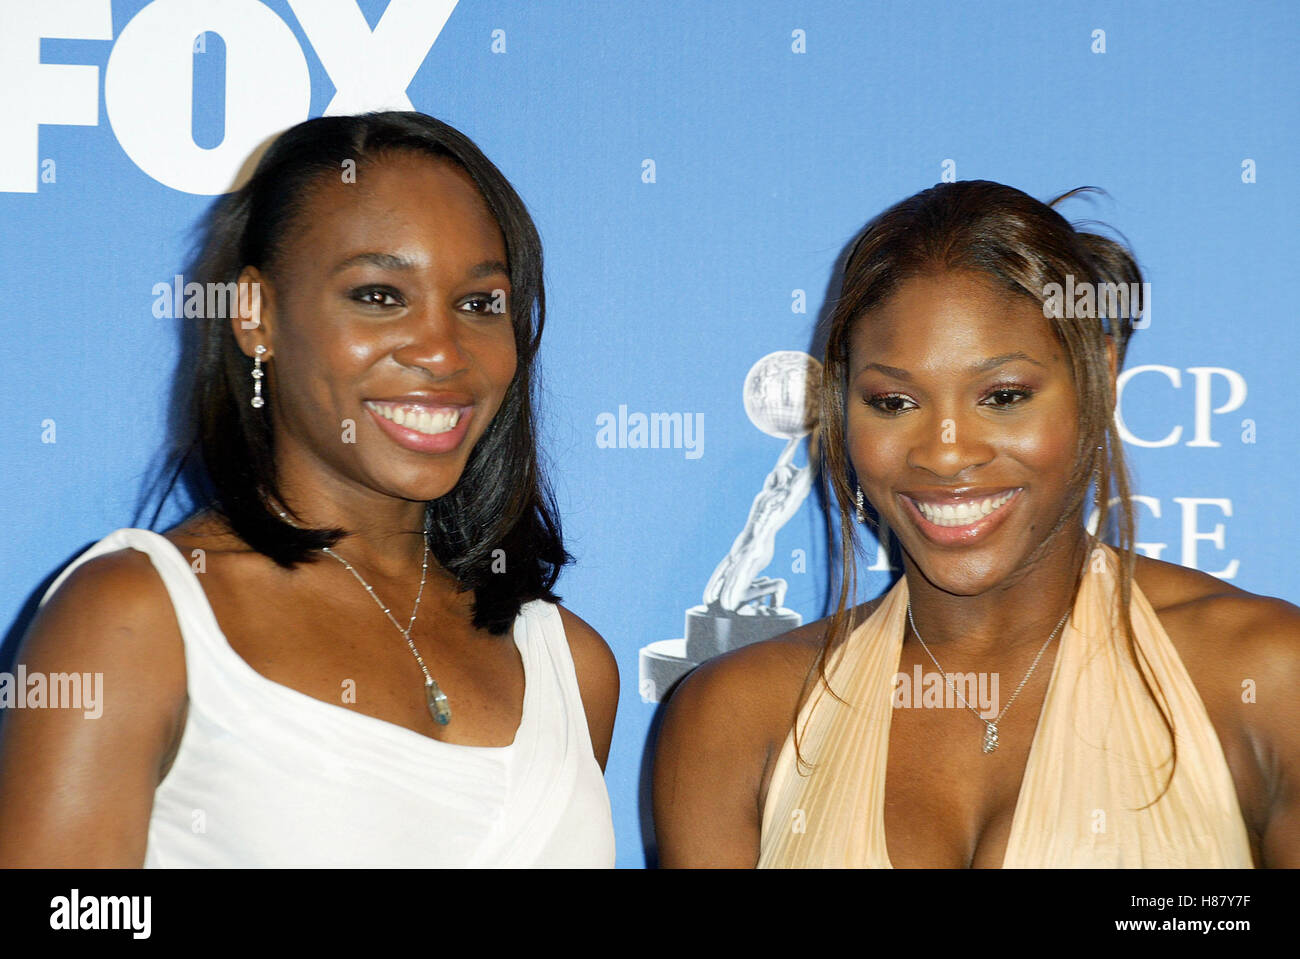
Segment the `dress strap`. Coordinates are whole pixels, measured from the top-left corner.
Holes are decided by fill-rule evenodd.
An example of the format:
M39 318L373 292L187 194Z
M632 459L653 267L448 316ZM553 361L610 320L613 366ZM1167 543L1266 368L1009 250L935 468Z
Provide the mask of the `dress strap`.
M1172 766L1171 736L1126 648L1128 641L1118 617L1118 555L1109 547L1098 548L1081 585L1070 622L1071 642L1063 642L1056 665L1063 681L1051 683L1025 773L1007 849L1006 867L1097 866L1127 868L1252 867L1250 844L1229 767L1204 704L1177 651L1136 581L1132 585L1131 619L1139 657L1170 712L1178 743L1177 764Z
M215 674L249 668L228 645L198 577L189 560L174 544L159 533L142 528L121 528L106 536L83 552L59 574L41 600L43 606L77 567L93 559L124 548L136 549L148 556L165 587L172 605L184 646L187 669L187 688L192 699L202 699Z
M902 644L908 599L906 579L901 577L877 608L832 655L827 670L828 685L818 680L795 722L800 738L797 758L793 731L788 735L770 780L762 822L759 867L889 867L883 820L887 749L892 711L892 689Z

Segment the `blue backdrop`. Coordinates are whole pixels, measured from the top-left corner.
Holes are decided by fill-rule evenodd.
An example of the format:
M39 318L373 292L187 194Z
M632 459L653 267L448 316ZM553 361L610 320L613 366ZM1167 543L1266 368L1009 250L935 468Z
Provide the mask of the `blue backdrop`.
M1300 4L1280 3L800 2L547 2L287 0L4 0L0 42L0 280L4 376L0 378L0 490L9 531L0 545L0 614L8 629L6 662L47 580L86 544L131 521L161 437L180 321L154 317L155 286L182 270L193 226L259 140L310 115L412 105L462 129L496 162L529 204L545 242L550 316L543 351L545 441L574 565L559 582L566 603L604 634L620 661L624 689L608 771L621 865L643 865L649 841L646 742L657 707L638 688L639 649L683 634L683 618L744 523L751 502L783 446L750 423L740 397L747 370L769 352L810 349L838 255L867 218L940 179L995 179L1044 198L1085 183L1104 187L1110 197L1066 207L1066 217L1102 219L1128 238L1152 285L1150 325L1135 335L1122 400L1145 552L1217 574L1248 590L1297 599L1297 517L1290 478L1297 442L1295 263L1300 259L1300 197L1288 175L1300 149ZM828 586L819 502L813 496L778 536L770 573L791 583L787 604L808 619L822 615ZM633 449L598 443L598 418L618 411L680 413L703 427L692 448ZM886 585L884 570L865 575L865 595Z

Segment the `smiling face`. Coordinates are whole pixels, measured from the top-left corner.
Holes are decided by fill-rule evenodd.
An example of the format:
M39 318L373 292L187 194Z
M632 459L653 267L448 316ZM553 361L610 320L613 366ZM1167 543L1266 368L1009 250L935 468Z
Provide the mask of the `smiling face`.
M856 323L850 342L848 393L845 410L848 453L864 492L920 572L939 589L958 595L976 595L1003 583L1027 566L1060 522L1073 487L1078 436L1078 402L1067 356L1035 302L999 289L979 273L949 272L907 280L893 296ZM1067 521L1046 549L1078 532Z
M360 167L356 184L329 178L315 187L291 230L271 277L261 276L263 324L258 331L236 331L247 354L260 341L270 348L269 381L277 460L289 473L325 466L326 483L359 484L391 496L424 501L442 497L457 485L470 453L496 415L517 368L504 240L500 229L470 177L455 164L402 151Z

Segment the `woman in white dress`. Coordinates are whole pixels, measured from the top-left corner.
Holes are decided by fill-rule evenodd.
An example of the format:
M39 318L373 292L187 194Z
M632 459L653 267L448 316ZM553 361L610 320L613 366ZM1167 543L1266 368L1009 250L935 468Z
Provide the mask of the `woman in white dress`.
M42 866L239 865L613 865L613 829L603 775L618 695L618 670L602 637L558 604L552 586L567 557L550 492L538 467L533 409L534 363L544 320L541 247L534 225L517 193L470 139L418 112L310 119L277 138L247 184L215 207L191 279L229 294L230 309L197 319L188 372L188 428L174 463L196 493L194 515L165 533L120 529L84 553L51 586L17 656L29 674L103 674L102 716L64 709L14 709L0 732L0 864Z

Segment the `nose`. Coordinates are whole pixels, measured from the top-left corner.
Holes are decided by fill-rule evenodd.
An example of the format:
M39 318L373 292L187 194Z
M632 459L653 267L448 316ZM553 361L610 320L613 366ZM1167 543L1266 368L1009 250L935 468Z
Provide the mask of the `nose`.
M961 478L966 472L992 461L995 451L986 434L986 426L975 416L960 416L954 411L941 412L936 415L917 419L907 459L909 467L925 471L940 479L949 481Z
M402 345L392 353L394 358L404 366L423 370L439 380L450 377L466 369L470 360L462 341L463 329L460 320L451 309L430 304L427 308L410 311L404 326Z

